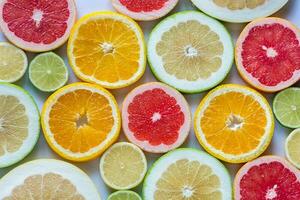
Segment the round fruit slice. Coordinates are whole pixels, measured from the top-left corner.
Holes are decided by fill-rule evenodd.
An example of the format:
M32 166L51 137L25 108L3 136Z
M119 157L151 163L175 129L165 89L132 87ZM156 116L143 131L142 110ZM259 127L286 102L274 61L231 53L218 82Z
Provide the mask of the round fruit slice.
M179 0L156 0L152 1L134 0L127 1L129 0L111 0L114 7L117 11L126 15L136 20L145 21L154 20L164 16L170 12L177 4Z
M26 91L19 87L11 84L0 83L0 168L6 167L14 164L18 162L30 153L37 142L39 135L40 128L39 121L39 112L35 103L33 99ZM3 188L0 187L2 192Z
M97 85L82 83L76 83L65 86L54 93L47 99L43 107L41 123L46 140L52 149L61 156L66 159L74 161L87 161L95 158L107 149L112 143L116 141L119 135L121 123L119 109L115 99L111 93Z
M240 169L235 178L234 185L234 200L247 200L251 199L268 200L295 200L300 199L300 175L299 171L283 159L279 157L275 156L264 156L257 159L246 164Z
M173 15L165 19L155 27L150 36L148 44L148 57L150 66L155 76L160 80L176 88L180 91L188 93L195 93L210 89L222 81L226 76L230 70L233 60L233 46L231 38L225 27L219 22L199 12L193 11L185 11Z
M64 85L65 85L68 79L68 70L62 58L55 54L56 53L49 52L48 53L44 53L37 56L31 61L29 68L29 78L33 85L40 90L46 92L51 92L56 90L60 88Z
M276 92L288 87L300 80L300 32L296 27L286 20L278 18L265 18L263 19L259 19L248 24L243 31L238 39L236 46L236 51L235 55L237 68L243 79L257 89L268 92Z
M286 140L285 145L285 152L288 159L293 165L300 169L300 133L300 129L297 129L290 133Z
M275 96L273 103L273 109L275 116L280 123L285 126L291 128L300 128L300 88L292 87L282 91Z
M155 200L170 199L174 200L197 199L203 199L226 200L232 199L232 193L230 176L223 164L213 157L201 151L193 149L177 149L163 156L153 164L153 166L148 173L144 182L143 191L144 200Z
M137 145L144 150L153 153L163 153L180 146L185 140L189 134L191 123L191 116L188 104L183 96L174 89L164 84L155 82L142 85L136 88L128 94L123 103L122 116L124 132L129 141Z
M191 0L195 6L201 10L209 15L221 20L229 22L238 23L248 22L253 20L257 18L265 17L271 15L281 9L289 0L278 0L274 1L266 0Z
M4 42L0 42L0 82L6 82L10 83L15 82L22 78L27 68L28 64L28 62L26 54L20 49L8 43Z
M220 86L209 92L207 96L202 100L196 111L194 122L195 133L199 142L209 153L222 160L232 163L242 163L254 159L264 152L270 143L273 135L274 127L274 118L270 107L266 99L261 94L250 88L243 86L232 84L229 84Z
M132 191L125 190L123 191L118 191L113 193L109 196L107 200L142 200L140 196L136 193Z
M95 12L82 17L73 28L70 37L68 44L68 55L69 61L76 75L81 79L85 81L99 84L104 87L112 89L121 88L129 85L137 81L143 74L145 70L146 64L145 46L144 37L142 31L136 22L125 16L112 12Z
M47 200L54 199L83 200L99 200L101 199L95 186L88 176L80 169L68 163L61 161L49 159L41 159L39 160L31 161L17 167L11 171L0 180L0 199L7 200L17 200L42 199Z

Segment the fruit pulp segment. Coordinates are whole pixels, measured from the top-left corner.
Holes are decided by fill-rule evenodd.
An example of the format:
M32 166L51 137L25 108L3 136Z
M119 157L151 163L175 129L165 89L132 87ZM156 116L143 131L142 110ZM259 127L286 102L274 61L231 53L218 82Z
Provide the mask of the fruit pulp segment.
M150 12L154 11L159 10L164 7L164 5L170 0L146 0L148 1L140 0L119 0L121 4L127 8L129 10L133 12L138 12L136 13L143 12Z
M267 1L265 0L248 0L244 1L230 0L213 0L214 3L219 6L229 8L227 9L234 10L250 9L254 9L262 5Z

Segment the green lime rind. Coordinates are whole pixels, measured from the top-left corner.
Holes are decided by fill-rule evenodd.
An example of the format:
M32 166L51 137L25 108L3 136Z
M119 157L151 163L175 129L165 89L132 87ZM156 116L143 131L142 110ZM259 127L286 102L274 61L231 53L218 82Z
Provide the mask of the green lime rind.
M124 190L122 191L117 191L111 194L107 199L108 200L142 200L142 198L135 192L128 190Z

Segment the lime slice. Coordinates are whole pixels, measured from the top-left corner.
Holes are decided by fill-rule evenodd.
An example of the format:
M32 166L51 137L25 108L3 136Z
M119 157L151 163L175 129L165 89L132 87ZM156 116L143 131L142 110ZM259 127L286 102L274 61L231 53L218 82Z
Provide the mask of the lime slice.
M24 74L27 68L28 64L28 62L26 54L20 49L8 43L4 42L0 42L0 82L6 82L10 83L15 82L21 78Z
M65 85L68 79L68 71L66 66L62 58L52 52L47 52L49 53L44 53L39 55L34 58L30 64L29 69L29 76L30 80L35 87L42 91L49 92L55 91Z
M288 159L293 165L300 169L300 133L300 129L293 130L287 138L285 144L285 152Z
M136 193L132 191L125 190L123 191L118 191L113 193L109 196L107 200L142 200L140 196Z
M284 126L291 128L300 128L300 88L292 87L282 91L275 96L273 103L273 109L275 116L280 123Z

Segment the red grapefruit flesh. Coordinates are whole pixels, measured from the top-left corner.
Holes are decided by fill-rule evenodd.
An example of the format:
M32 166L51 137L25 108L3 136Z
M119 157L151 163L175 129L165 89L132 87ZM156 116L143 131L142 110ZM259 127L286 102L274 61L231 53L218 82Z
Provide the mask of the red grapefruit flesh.
M158 153L163 153L178 147L184 142L190 130L191 122L191 116L188 105L184 97L174 89L162 83L152 82L154 83L149 83L139 86L128 94L123 103L122 115L123 125L123 130L129 141L137 145L142 149L149 152Z
M0 4L0 26L2 31L9 40L17 46L28 51L39 52L48 51L56 48L60 46L69 38L70 31L76 19L76 8L73 0L38 0L34 1L30 0L3 0Z
M234 185L234 192L235 200L300 200L300 171L292 166L286 161L282 158L275 156L264 156L257 159L246 164L242 167L238 173L235 178Z
M265 18L256 20L247 25L238 39L236 47L236 65L242 77L251 85L260 90L268 92L275 92L286 88L297 82L300 78L300 33L298 29L288 21L280 18Z

